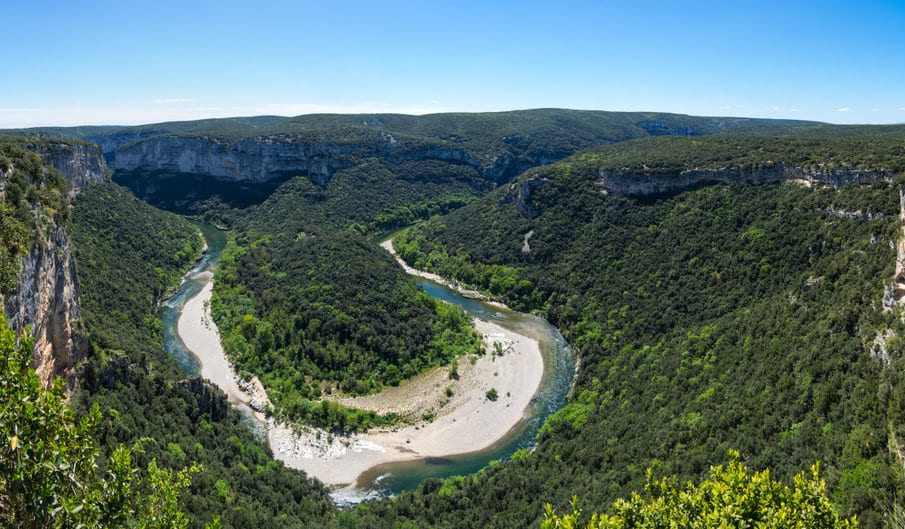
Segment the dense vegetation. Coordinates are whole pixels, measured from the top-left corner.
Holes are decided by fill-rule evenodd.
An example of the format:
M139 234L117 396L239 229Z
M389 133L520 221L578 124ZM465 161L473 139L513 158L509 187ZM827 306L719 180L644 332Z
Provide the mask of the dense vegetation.
M223 336L223 344L239 368L259 375L282 412L289 417L308 417L309 400L320 397L323 388L330 392L333 387L355 395L394 385L430 367L446 364L456 356L481 349L480 340L470 328L467 316L459 308L434 300L415 285L387 253L356 234L344 233L310 237L280 244L250 243L244 240L222 259L212 311Z
M313 400L334 389L353 394L372 392L430 368L450 362L456 356L480 349L480 343L461 310L431 299L408 278L388 254L364 237L474 201L485 189L472 168L428 160L393 163L374 158L335 173L325 189L302 177L292 178L262 204L244 211L235 222L235 242L224 255L218 271L212 313L223 334L225 347L239 369L259 376L270 392L280 417L306 421L337 429L363 429L381 419L369 414L338 409L326 410Z
M480 193L512 178L529 168L558 160L585 148L647 136L712 134L727 131L765 131L814 123L736 118L717 118L658 113L624 113L554 109L539 109L496 113L457 113L411 116L388 114L364 115L309 115L290 118L259 117L165 123L135 127L87 127L67 129L41 129L30 132L51 135L65 135L99 142L110 162L115 160L117 150L127 150L158 137L197 139L214 143L220 148L229 149L241 141L246 148L253 143L285 145L282 156L294 157L294 145L316 155L307 163L329 167L325 176L322 170L316 171L314 197L339 170L350 170L360 177L354 185L367 186L382 173L392 173L400 182L414 177L419 180L467 179ZM177 173L170 170L150 171L117 169L114 179L151 203L164 209L197 215L219 225L228 225L237 220L243 210L272 194L289 177L309 174L302 168L297 174L268 171L266 155L259 170L270 178L264 182L233 181L202 174ZM363 195L385 200L389 197L377 191ZM441 195L433 195L428 200L443 199ZM412 205L414 200L395 204ZM373 222L373 214L365 220Z
M371 235L460 207L491 190L494 178L508 179L516 170L568 155L581 147L651 134L707 134L733 125L717 119L659 114L627 114L550 110L493 114L448 114L422 117L400 116L306 116L256 129L254 137L274 141L356 146L341 157L346 168L335 171L326 183L300 176L290 180L261 204L241 211L223 209L235 199L198 203L194 207L212 206L206 213L214 218L229 218L235 225L237 247L225 257L217 281L214 316L224 333L225 347L240 368L258 375L273 392L282 415L310 418L318 409L309 402L333 385L348 393L369 392L400 381L428 367L448 362L453 356L474 348L477 342L466 332L463 315L429 299L374 244L348 232ZM503 173L491 178L482 171L500 158L510 160ZM429 148L460 149L468 157L436 158ZM237 136L204 134L222 141L235 141ZM185 179L168 179L171 186Z
M195 528L221 513L223 527L522 527L542 524L546 501L562 512L576 493L583 512L596 512L650 483L662 485L658 494L627 501L633 511L611 511L611 516L670 513L674 506L657 498L695 499L729 475L745 496L744 469L732 462L699 488L680 489L675 482L649 481L668 474L698 481L734 447L752 469L770 468L781 483L793 483L797 472L820 460L830 496L845 517L857 512L862 526L880 527L902 493L902 471L895 453L905 433L905 326L896 314L879 310L883 289L893 274L899 186L884 183L840 189L807 189L791 184L755 187L715 186L649 199L603 195L587 169L628 168L635 172L780 163L900 170L899 145L884 131L790 124L781 134L811 139L744 137L641 140L587 152L529 175L553 176L530 199L540 214L531 220L516 212L506 185L477 200L491 188L472 166L425 160L398 163L372 156L334 174L326 187L294 177L261 204L242 210L211 197L236 227L236 241L219 272L215 308L225 342L298 414L319 413L305 401L328 387L365 392L443 360L469 340L456 315L427 300L364 236L469 203L412 229L396 247L411 263L478 286L520 309L538 311L560 327L582 356L571 402L541 430L538 447L471 476L426 480L415 492L337 512L322 487L272 461L269 452L214 389L186 378L160 349L154 304L197 251L193 228L132 199L110 184L86 190L75 207L73 229L85 317L95 348L74 406L86 418L96 402L106 412L94 436L109 454L143 436L152 438L134 458L137 468L169 471L203 464L180 502ZM290 134L294 142L316 137L324 123L343 122L354 140L384 129L402 141L434 134L425 144L465 143L479 157L501 154L497 146L524 145L525 160L552 160L583 146L649 134L756 130L751 124L712 120L705 131L694 118L625 117L625 126L597 136L584 113L536 111L537 127L508 133L515 112L486 119L452 114L428 119L390 116L312 117L292 123L270 118L232 123L223 140L255 134ZM343 428L374 419L327 408L325 422ZM830 512L816 481L808 481L810 506ZM781 498L789 491L757 474L751 480ZM399 354L414 343L418 354L408 359ZM122 259L128 251L143 262Z
M493 150L504 144L518 144L525 150L535 149L547 152L570 153L579 148L640 136L710 134L726 130L754 131L766 128L777 130L782 128L821 127L813 122L735 118L700 117L675 114L643 112L615 112L556 109L536 109L493 113L448 113L419 116L392 114L315 114L292 117L263 116L162 123L128 127L66 127L31 129L27 133L75 138L102 143L111 140L134 141L159 135L174 135L212 138L221 142L233 142L248 138L269 138L282 137L296 141L311 139L318 142L326 133L341 140L358 140L375 130L413 137L440 139L479 150Z
M91 335L93 354L84 367L82 389L72 400L79 414L90 415L95 404L105 413L93 436L107 453L147 437L141 452L132 456L137 467L146 469L153 459L161 470L179 469L197 464L201 466L180 498L180 506L190 520L189 527L198 528L218 514L223 528L280 528L317 527L330 518L333 509L325 490L314 482L274 461L270 452L216 388L188 378L162 349L156 303L197 255L199 242L196 228L179 217L153 209L114 184L92 185L80 194L73 211L73 241L76 249L84 322Z
M901 341L884 338L887 328L903 337L903 322L879 309L885 285L893 275L893 241L898 240L898 187L886 183L840 189L808 189L792 184L753 187L713 186L652 200L602 195L587 172L550 168L559 177L534 192L541 214L533 220L520 216L502 190L409 232L396 247L412 264L483 287L517 307L542 311L580 351L582 363L571 402L543 427L535 454L457 485L457 492L440 502L424 493L433 485L374 510L408 514L428 509L438 526L512 525L517 518L540 516L542 491L560 507L576 492L588 506L606 505L643 485L643 468L687 479L698 476L735 446L753 468L770 468L783 480L820 459L833 496L847 516L857 512L865 527L880 526L901 491L901 470L887 446L901 436L903 387L899 373L871 356L876 338L888 350L893 367L901 362ZM871 218L840 216L839 211L875 213ZM526 235L530 233L530 252L522 252ZM455 508L458 521L445 516Z
M196 229L179 217L152 208L118 185L110 183L92 184L79 194L73 214L72 234L82 297L82 312L93 343L103 349L119 349L146 355L156 354L162 339L156 304L169 291L178 285L182 275L201 252L202 241ZM116 269L128 275L124 277L110 272Z
M428 160L407 162L397 165L376 159L369 159L354 167L337 171L326 187L320 187L304 177L293 178L260 205L245 212L235 226L241 231L251 231L261 234L273 234L292 238L304 234L321 235L347 229L351 229L360 233L372 233L397 227L402 220L415 220L444 212L476 198L490 190L471 168Z
M867 169L900 172L905 170L905 147L900 137L878 139L869 137L841 138L800 138L794 137L717 135L703 138L671 137L646 138L588 150L575 157L567 163L550 167L559 171L610 171L637 175L678 172L689 169L718 169L730 167L744 170L760 167L769 167L779 163L820 171L830 171L841 168Z

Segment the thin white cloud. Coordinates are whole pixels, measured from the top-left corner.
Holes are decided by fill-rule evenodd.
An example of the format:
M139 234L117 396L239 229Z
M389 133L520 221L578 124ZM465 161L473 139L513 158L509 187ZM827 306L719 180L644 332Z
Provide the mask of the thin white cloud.
M852 112L853 110L852 108L844 107L840 108L839 108L835 111L840 112Z
M904 111L905 111L905 107L899 107L899 109L897 110Z
M442 112L451 110L436 104L400 106L377 102L362 102L348 105L315 104L301 103L273 103L262 105L256 105L240 108L256 113L266 113L292 116L296 115L326 113L331 114L356 114L395 113L421 115L431 113Z
M878 108L872 108L872 112L878 112L881 110Z
M0 129L52 126L105 125L133 125L174 121L187 121L214 118L263 115L291 116L320 113L351 114L395 113L419 115L460 110L432 104L412 105L404 106L378 102L362 102L348 105L303 103L219 104L215 102L206 105L199 101L192 101L196 104L175 103L161 104L147 100L143 102L125 102L103 107L78 105L56 108L0 108Z
M787 107L779 105L772 105L766 108L766 110L776 113L798 113L802 111L798 108L792 107Z
M45 110L40 108L16 107L0 107L0 114L32 113L39 112Z
M164 105L177 104L190 103L195 101L191 98L160 98L158 99L153 99L152 103L156 105Z

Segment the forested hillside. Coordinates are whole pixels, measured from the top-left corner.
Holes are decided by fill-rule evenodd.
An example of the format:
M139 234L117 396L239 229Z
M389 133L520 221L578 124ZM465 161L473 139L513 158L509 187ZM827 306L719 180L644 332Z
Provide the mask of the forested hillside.
M182 275L200 254L203 241L195 229L182 218L152 208L118 185L104 183L93 185L81 193L73 210L72 236L74 240L82 297L82 308L87 330L95 347L124 350L133 354L156 355L163 338L157 318L157 303L178 285Z
M560 158L584 146L653 134L704 134L730 128L738 121L670 115L545 110L492 114L454 114L419 117L401 116L307 116L271 126L273 137L268 141L307 145L321 139L329 145L345 145L349 149L323 152L343 162L329 177L302 175L291 178L261 204L228 213L236 234L234 249L226 254L216 284L214 317L224 333L224 345L238 367L262 378L285 417L307 417L308 401L329 387L353 394L378 390L475 348L476 344L459 313L430 299L416 288L375 244L361 237L404 226L416 220L453 210L488 192L509 171ZM236 135L214 135L222 141L240 141ZM379 146L391 134L392 142L384 147Z
M100 143L106 153L113 154L119 146L155 136L174 135L186 137L211 137L223 142L233 142L248 138L284 135L303 138L307 135L318 137L352 127L378 130L415 137L444 139L481 150L492 150L508 144L520 144L525 152L534 149L545 152L573 152L577 148L643 136L710 134L729 129L748 132L766 127L777 130L786 127L819 126L812 122L723 117L704 117L652 112L614 112L559 109L535 109L518 111L485 113L448 113L419 116L396 114L312 114L293 117L265 116L160 123L136 126L51 127L27 129L28 134L67 137Z
M212 303L213 315L221 330L224 345L238 368L259 375L282 416L292 420L309 419L311 400L335 389L350 394L369 393L394 384L432 367L443 366L461 354L484 352L479 337L471 330L468 318L460 308L434 300L409 280L390 255L357 234L344 232L289 241L279 237L275 244L267 240L252 242L245 239L221 261L222 272L217 275L217 294Z
M117 185L110 183L90 186L81 193L74 208L72 232L79 267L84 323L90 334L93 352L83 369L82 388L72 403L84 415L96 403L105 414L94 436L107 452L146 437L142 452L134 457L140 469L154 459L163 469L178 469L199 463L202 467L179 500L190 521L189 527L199 528L219 514L223 528L261 528L318 527L331 517L332 507L325 490L314 482L274 461L269 451L238 413L227 405L223 393L198 379L190 379L163 349L156 303L178 280L200 252L201 241L197 229L182 218L148 206Z
M740 118L720 118L661 113L582 111L557 108L493 113L457 113L411 116L392 114L347 115L309 115L286 118L267 116L164 123L133 127L88 127L33 129L29 133L77 138L99 143L115 172L114 179L153 205L178 212L200 215L221 225L233 223L239 211L267 199L286 179L306 175L317 188L327 188L337 171L351 170L360 174L390 173L398 180L460 180L472 187L471 194L484 192L532 167L559 160L581 149L646 136L711 134L735 130L762 131L810 124L805 122ZM370 178L361 183L370 186Z
M894 273L895 244L899 237L899 187L887 182L836 189L789 183L754 186L713 185L653 198L633 198L601 193L593 160L615 159L620 148L680 172L706 163L730 168L739 146L746 160L763 139L700 139L718 158L688 160L688 149L676 149L674 158L656 148L679 143L669 139L618 145L583 154L525 177L547 179L530 196L538 216L529 219L517 210L506 187L477 202L409 231L396 247L412 265L471 283L523 309L538 310L560 328L581 354L581 367L571 402L546 424L533 455L455 485L459 490L439 503L427 493L433 484L374 511L413 512L430 509L439 526L456 526L447 510L464 509L471 524L515 525L515 520L540 517L542 495L564 509L571 494L578 494L586 511L641 488L646 467L658 475L699 476L735 448L753 468L770 468L784 480L819 459L834 497L845 514L858 513L863 527L881 526L901 492L902 470L889 447L902 425L901 340L905 327L898 316L883 312L881 302ZM898 158L886 158L886 146L865 142L852 149L858 159L845 164L870 169L901 166ZM794 165L840 147L835 142L793 142L794 159L770 152L771 160Z

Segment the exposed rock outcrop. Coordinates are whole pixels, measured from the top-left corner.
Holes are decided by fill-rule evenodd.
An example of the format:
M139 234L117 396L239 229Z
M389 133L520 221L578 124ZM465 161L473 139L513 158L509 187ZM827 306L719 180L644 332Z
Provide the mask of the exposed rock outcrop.
M631 196L648 196L680 192L711 184L760 185L791 181L797 181L807 185L838 187L851 184L871 184L879 181L892 182L896 179L892 171L868 170L844 167L833 169L805 168L787 164L778 163L770 166L750 168L697 169L673 172L638 174L604 170L591 170L590 175L604 193ZM542 213L542 206L532 199L533 192L550 181L545 177L533 175L521 180L510 183L507 195L499 204L513 203L520 214L529 219L535 218ZM872 220L881 216L868 212L851 212L828 210L829 214L865 220Z
M307 175L317 186L326 187L332 175L338 170L350 167L359 159L366 157L380 157L395 165L411 161L436 160L469 166L484 178L496 184L501 184L528 168L552 161L546 158L537 159L519 158L508 152L503 152L484 162L466 149L441 143L420 145L406 144L387 134L377 139L353 143L332 143L328 140L315 143L296 142L291 138L269 137L249 138L229 143L206 137L167 135L152 137L122 146L116 153L115 170L126 172L186 174L203 175L226 181L261 183L291 175Z
M757 185L775 183L786 181L801 181L811 185L820 185L839 187L849 184L869 184L879 181L893 182L894 176L891 171L867 170L844 167L833 169L807 168L780 163L774 165L749 168L693 169L679 172L640 174L630 174L613 171L596 171L592 173L603 190L610 193L632 196L645 196L678 192L703 185L717 183L748 185Z
M58 170L69 183L69 194L70 198L74 197L78 191L93 182L101 182L105 179L106 164L98 146L94 144L72 143L55 143L46 146L42 146L39 150L46 164Z
M899 218L901 230L900 233L900 238L895 244L897 254L895 275L892 284L888 286L884 294L883 301L884 312L890 311L894 308L905 305L905 188L900 187L899 191L900 197L900 214Z
M27 256L23 258L19 284L16 290L4 298L4 310L13 329L20 333L30 327L34 338L34 366L40 379L48 387L56 376L62 377L70 390L75 384L75 367L87 351L87 343L78 336L76 328L79 317L79 297L75 266L68 234L63 227L53 227L47 235L33 245Z
M128 145L117 151L115 166L117 170L148 172L189 173L210 176L217 179L233 181L263 182L289 174L306 174L318 185L325 186L334 171L350 166L352 162L346 158L361 151L363 147L355 145L306 144L275 141L267 139L248 139L228 144L208 138L196 137L160 136Z
M79 292L72 246L66 228L50 223L41 228L29 252L22 260L17 288L3 297L3 309L13 329L20 334L30 327L34 340L34 366L40 379L48 387L57 376L63 377L69 390L76 386L76 366L87 352L87 341L78 334L79 306ZM42 156L46 164L55 168L67 179L70 198L89 183L104 181L106 166L97 145L61 142L34 147Z
M533 204L531 200L534 190L550 182L547 178L531 177L521 182L512 182L509 186L509 191L501 203L512 202L515 206L517 211L526 218L532 219L537 217L543 211L540 207Z
M481 163L463 149L452 147L433 145L408 150L397 154L391 152L391 162L398 164L408 161L412 161L431 159L464 164L479 169L481 168Z

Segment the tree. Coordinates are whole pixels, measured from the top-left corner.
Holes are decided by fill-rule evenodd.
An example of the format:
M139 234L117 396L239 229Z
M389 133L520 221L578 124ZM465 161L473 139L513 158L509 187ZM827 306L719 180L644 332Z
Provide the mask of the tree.
M648 482L645 488L646 498L634 492L628 500L622 499L614 503L609 514L593 514L586 529L612 529L628 527L640 529L651 529L663 527L698 528L724 527L729 528L756 527L766 529L849 529L858 527L856 519L841 519L827 497L825 484L818 474L819 464L811 466L811 478L803 472L795 476L793 489L774 480L768 470L751 474L741 461L737 452L731 451L728 465L711 467L710 478L697 485L690 483L681 488L675 479L652 480L652 472L648 469ZM575 498L572 503L572 513L559 517L548 503L542 529L575 529L579 527L580 512Z
M158 468L156 461L149 462L146 478L133 466L132 455L141 450L141 444L131 447L123 446L113 450L102 470L100 463L100 451L92 435L102 415L96 404L85 417L77 417L65 399L61 380L57 380L51 389L44 389L30 363L31 342L26 337L17 341L4 315L0 313L0 451L0 526L25 528L99 527L184 528L188 521L178 507L178 494L189 485L192 474L201 469L196 466L177 471Z

